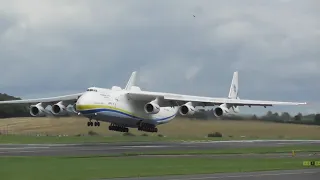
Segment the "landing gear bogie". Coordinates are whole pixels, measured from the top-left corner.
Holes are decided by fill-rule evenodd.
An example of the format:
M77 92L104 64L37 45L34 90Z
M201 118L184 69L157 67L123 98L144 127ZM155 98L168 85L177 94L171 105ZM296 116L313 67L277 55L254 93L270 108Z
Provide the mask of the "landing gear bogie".
M158 128L155 127L155 125L146 123L140 123L139 127L138 125L138 130L141 131L156 133L158 132Z
M94 126L100 126L100 122L96 121L98 122L94 122Z
M129 128L123 126L115 125L117 124L112 124L109 126L109 130L113 131L124 132L129 132Z

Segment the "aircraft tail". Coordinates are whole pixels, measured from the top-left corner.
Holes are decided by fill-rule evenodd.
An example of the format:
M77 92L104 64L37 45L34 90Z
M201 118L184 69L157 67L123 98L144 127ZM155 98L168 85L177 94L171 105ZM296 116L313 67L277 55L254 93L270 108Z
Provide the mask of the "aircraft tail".
M135 71L133 72L132 73L130 79L129 79L125 88L125 90L130 90L132 86L135 86L136 82L136 71Z
M239 90L238 77L238 73L237 71L233 73L233 76L229 92L228 98L231 99L240 99L238 95ZM234 112L237 113L241 112L240 111L239 106L232 105L228 105L228 108Z
M237 71L233 73L233 76L229 92L228 98L233 99L239 99L238 94L239 89L238 80L238 73Z

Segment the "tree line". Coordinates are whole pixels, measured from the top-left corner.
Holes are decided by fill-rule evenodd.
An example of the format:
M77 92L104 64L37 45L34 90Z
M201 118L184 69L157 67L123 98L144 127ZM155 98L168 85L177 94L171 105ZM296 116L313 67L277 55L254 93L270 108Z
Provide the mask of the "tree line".
M23 104L0 104L0 118L20 117L29 117L31 116L29 112L29 108L27 105ZM0 101L13 100L20 100L21 98L16 97L5 94L0 93Z
M215 117L213 113L214 109L209 110L205 110L201 109L194 114L195 115L189 116L188 117L189 119L210 120L218 119L227 120L249 120L264 121L275 122L284 123L301 124L320 125L320 114L311 114L303 115L300 113L292 115L287 112L278 113L276 112L269 111L265 114L260 116L253 114L255 115L251 115L231 114L226 116L220 117Z
M288 112L284 112L280 114L276 112L269 111L264 115L260 116L254 115L243 115L237 114L219 117L219 119L230 120L249 120L266 121L284 123L307 124L315 124L320 125L320 114L313 114L303 115L300 113L291 116ZM29 110L29 105L21 104L11 104L1 105L0 103L0 118L23 117L31 117ZM200 109L193 115L187 118L202 120L211 120L218 119L213 113L213 109L207 110ZM19 100L22 98L12 96L5 94L0 93L0 101L11 100Z

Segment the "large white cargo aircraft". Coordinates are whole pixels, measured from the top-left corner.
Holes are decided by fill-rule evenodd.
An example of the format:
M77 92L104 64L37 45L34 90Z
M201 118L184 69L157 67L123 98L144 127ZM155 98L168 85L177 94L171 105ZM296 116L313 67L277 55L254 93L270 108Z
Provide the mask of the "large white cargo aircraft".
M108 130L124 132L128 132L129 128L137 128L141 131L152 132L157 132L158 130L156 126L162 124L167 123L174 118L179 113L182 115L191 115L195 113L195 106L219 106L214 109L214 115L218 117L226 114L239 112L239 106L259 106L288 105L303 105L307 103L293 102L268 101L239 99L238 94L238 72L234 72L228 97L224 98L204 97L158 92L145 91L136 86L136 72L133 72L124 90L117 86L114 86L110 89L94 87L90 87L85 92L69 95L46 98L20 100L0 101L0 104L30 104L30 114L33 116L41 116L52 115L56 116L72 114L83 115L89 119L87 126L101 126L99 121L111 123ZM52 106L50 110L46 107ZM94 124L91 120L95 120Z

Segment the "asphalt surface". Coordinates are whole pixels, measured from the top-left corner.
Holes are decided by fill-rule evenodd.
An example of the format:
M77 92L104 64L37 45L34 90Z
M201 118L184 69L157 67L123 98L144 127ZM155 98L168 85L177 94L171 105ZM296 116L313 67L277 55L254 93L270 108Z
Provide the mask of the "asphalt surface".
M216 149L218 150L231 148L250 147L278 147L288 145L295 145L310 144L319 145L320 150L320 140L268 140L270 141L262 140L246 140L244 141L222 141L200 142L136 142L114 143L94 143L72 144L0 144L0 156L49 156L90 155L114 155L122 153L130 153L149 152L163 150L203 150ZM240 155L235 155L238 157Z
M320 174L320 168L316 168L318 169L311 169L293 170L271 171L256 172L240 173L223 173L215 174L195 175L173 176L151 177L128 178L123 178L111 179L114 180L214 180L218 179L227 180L278 180L319 180Z

